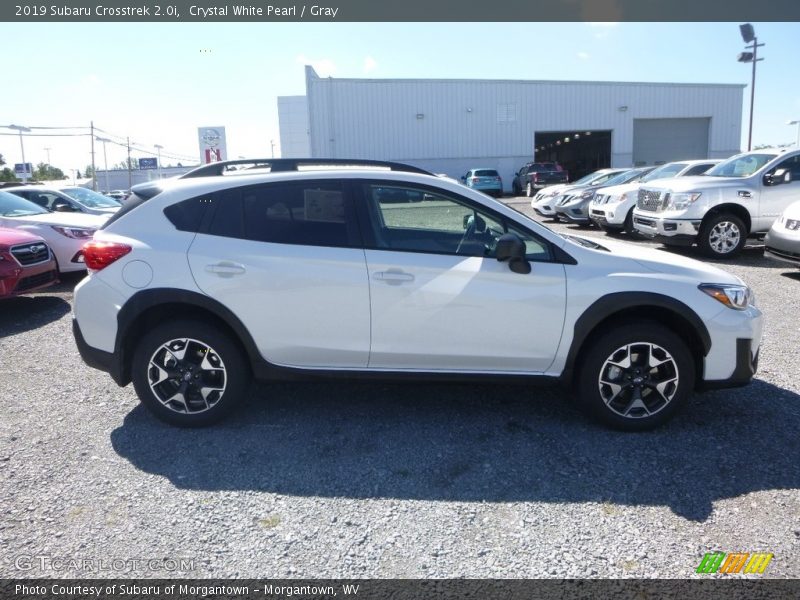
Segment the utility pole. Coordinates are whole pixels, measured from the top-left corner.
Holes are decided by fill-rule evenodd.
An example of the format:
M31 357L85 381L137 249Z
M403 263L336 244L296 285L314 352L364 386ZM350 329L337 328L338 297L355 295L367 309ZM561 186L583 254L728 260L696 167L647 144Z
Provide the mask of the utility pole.
M160 150L163 149L163 146L159 144L155 144L154 146L157 150L157 160L158 178L160 179L162 178Z
M101 137L97 137L96 140L102 142L103 146L104 161L105 175L105 188L106 193L110 191L109 183L108 166L107 161L106 146L106 142L110 142L110 139Z
M93 121L90 121L91 137L92 176L92 190L96 192L97 190L96 166L95 163L95 147L94 145L95 139Z
M130 139L128 135L127 140L127 159L128 175L129 183L128 190L130 190L132 186L132 171L131 158L130 151L131 153L130 143Z

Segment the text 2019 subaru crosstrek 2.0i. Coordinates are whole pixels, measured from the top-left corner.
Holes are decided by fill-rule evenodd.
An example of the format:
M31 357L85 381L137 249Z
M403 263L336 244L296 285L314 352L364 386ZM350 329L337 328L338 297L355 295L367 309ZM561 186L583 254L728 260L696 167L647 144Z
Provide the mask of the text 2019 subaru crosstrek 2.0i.
M75 288L74 333L85 362L108 372L120 386L132 382L141 401L161 419L179 426L204 426L225 417L246 395L252 375L260 379L340 375L463 380L484 377L560 381L570 386L584 408L612 427L631 430L647 429L665 422L696 389L746 385L755 373L762 332L762 317L747 286L738 277L687 258L621 243L596 243L576 236L561 236L481 193L407 165L363 160L268 160L215 162L167 183L145 184L86 246L84 256L91 274Z

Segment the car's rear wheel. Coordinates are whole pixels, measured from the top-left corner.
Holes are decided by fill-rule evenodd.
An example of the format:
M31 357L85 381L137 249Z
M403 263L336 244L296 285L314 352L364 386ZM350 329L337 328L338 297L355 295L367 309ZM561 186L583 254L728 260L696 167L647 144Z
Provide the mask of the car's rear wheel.
M531 183L529 181L526 185L526 196L530 198L534 196L534 189Z
M181 320L161 324L142 338L135 351L132 364L132 377L135 389L142 403L163 421L181 427L200 427L218 422L233 411L243 400L250 383L250 371L243 353L229 335L214 326L191 320Z
M587 412L607 425L620 430L639 431L650 429L665 423L686 402L694 387L695 371L692 354L680 337L656 322L641 320L612 328L599 336L582 356L576 387L580 403Z
M743 249L746 243L747 231L743 221L734 215L726 212L713 216L703 223L698 240L698 245L703 254L709 257L723 259L731 258L739 254Z

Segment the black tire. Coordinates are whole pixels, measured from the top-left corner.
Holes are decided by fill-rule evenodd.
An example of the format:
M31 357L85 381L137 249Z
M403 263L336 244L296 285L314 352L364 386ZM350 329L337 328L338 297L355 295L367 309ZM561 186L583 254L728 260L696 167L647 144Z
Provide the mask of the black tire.
M721 213L708 217L702 224L697 242L700 250L707 257L719 259L726 259L735 257L742 251L746 243L748 233L744 224L740 218L730 213Z
M245 355L229 335L215 326L192 320L178 320L160 324L142 337L135 350L132 363L132 380L140 401L160 420L179 427L204 427L218 422L227 416L242 402L250 385L251 374ZM175 342L173 355L165 345L170 342ZM169 401L170 396L177 398L182 386L184 391L179 399Z
M636 230L633 223L633 206L629 210L623 225L622 231L627 235L632 235L636 234Z
M520 187L516 181L515 180L512 184L512 192L514 196L519 196L521 193Z
M606 425L624 431L641 431L658 427L667 421L685 404L692 392L695 381L695 364L690 350L679 336L655 321L637 320L629 323L616 325L598 335L582 355L575 386L579 403L586 412ZM617 362L624 365L626 358L630 362L627 370L611 363Z
M535 191L531 183L529 181L526 185L526 195L529 199L535 195Z

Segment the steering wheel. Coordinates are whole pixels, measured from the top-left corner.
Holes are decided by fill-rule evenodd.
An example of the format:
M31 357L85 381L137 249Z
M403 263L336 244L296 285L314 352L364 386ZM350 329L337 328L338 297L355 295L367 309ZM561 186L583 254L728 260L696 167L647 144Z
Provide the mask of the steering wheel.
M474 236L478 229L478 226L482 224L485 230L485 221L473 211L473 215L469 218L467 227L456 249L456 254L461 254L462 248L467 241Z

